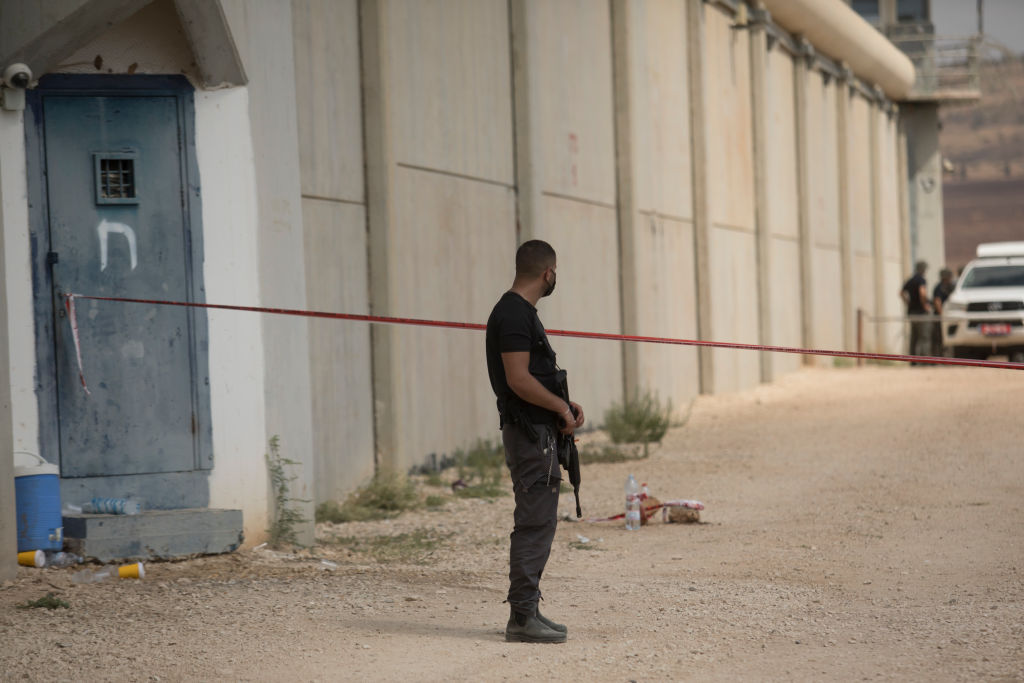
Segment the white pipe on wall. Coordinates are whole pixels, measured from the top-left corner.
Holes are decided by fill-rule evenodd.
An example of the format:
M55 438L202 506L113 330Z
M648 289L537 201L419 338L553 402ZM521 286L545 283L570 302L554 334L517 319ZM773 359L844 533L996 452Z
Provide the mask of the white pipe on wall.
M888 97L894 100L906 99L916 78L911 60L879 32L841 0L762 0L772 19L790 33L802 35L820 52L835 60L847 63L855 75L865 81L879 85Z

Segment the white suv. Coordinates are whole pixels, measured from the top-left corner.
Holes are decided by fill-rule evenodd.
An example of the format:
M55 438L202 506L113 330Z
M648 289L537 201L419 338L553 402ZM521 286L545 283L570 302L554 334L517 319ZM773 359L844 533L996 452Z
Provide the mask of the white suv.
M967 265L944 306L942 328L944 346L951 349L954 357L984 359L993 354L1006 354L1013 362L1024 362L1024 242L983 243L977 247L977 258Z

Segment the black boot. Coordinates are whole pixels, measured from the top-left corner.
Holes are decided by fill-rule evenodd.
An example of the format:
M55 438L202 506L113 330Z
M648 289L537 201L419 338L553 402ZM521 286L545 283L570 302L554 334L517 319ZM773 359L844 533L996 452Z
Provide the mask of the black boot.
M564 634L567 633L567 628L565 625L554 622L541 614L538 607L536 614L539 621L540 621L549 628L553 630Z
M558 643L566 642L566 633L552 629L540 620L536 610L531 614L521 614L513 611L506 627L505 638L507 642Z

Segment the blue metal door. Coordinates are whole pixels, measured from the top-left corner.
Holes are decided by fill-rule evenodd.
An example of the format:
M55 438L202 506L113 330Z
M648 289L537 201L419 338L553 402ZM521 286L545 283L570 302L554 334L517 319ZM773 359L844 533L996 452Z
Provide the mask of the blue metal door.
M52 370L61 475L65 478L178 473L209 468L211 461L208 446L209 421L204 355L198 353L195 310L181 307L78 299L76 305L82 364L89 394L81 384L71 326L64 313L63 295L68 292L97 296L180 301L193 301L192 252L181 99L174 95L65 93L57 91L42 94L36 107L42 113L41 162L44 168L53 354L51 368L40 362L40 376Z

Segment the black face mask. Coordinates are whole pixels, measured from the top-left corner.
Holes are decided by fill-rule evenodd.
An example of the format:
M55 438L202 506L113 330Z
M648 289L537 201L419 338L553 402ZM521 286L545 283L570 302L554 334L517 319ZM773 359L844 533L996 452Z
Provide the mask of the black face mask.
M551 295L555 289L557 278L556 274L553 271L553 280L549 283L546 282L546 288L541 297L546 297Z

